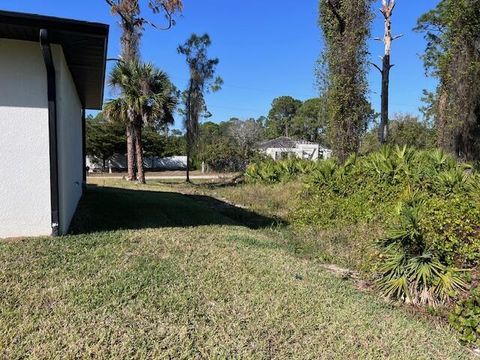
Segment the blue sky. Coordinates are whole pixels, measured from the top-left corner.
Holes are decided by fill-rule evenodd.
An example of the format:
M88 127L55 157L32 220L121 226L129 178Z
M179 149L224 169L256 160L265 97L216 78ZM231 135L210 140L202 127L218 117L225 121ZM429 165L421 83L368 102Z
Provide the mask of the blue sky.
M188 74L184 60L176 51L177 46L185 41L191 33L209 33L213 41L210 54L220 59L218 73L225 81L223 89L218 93L209 95L207 101L214 121L223 121L233 117L246 118L267 115L273 98L283 95L290 95L302 100L317 96L314 73L315 65L322 48L320 31L317 26L317 0L185 0L185 11L177 20L177 25L170 31L158 31L147 28L142 41L142 56L144 60L153 62L168 73L175 84L182 90L186 85ZM425 77L422 63L418 56L423 52L425 43L421 35L411 32L418 17L436 5L439 0L397 0L397 7L394 16L394 32L406 35L394 43L392 61L396 66L392 69L391 88L391 111L417 113L423 88L433 88L436 82ZM109 57L116 57L119 52L119 29L115 18L111 16L104 0L63 1L55 0L2 0L1 10L18 11L107 23L111 25L110 32ZM380 102L380 74L373 68L369 73L370 97L373 105L378 111ZM372 40L370 46L372 61L380 62L379 57L383 52L383 44ZM377 10L371 36L381 36L383 32L383 19ZM381 6L379 0L375 5L375 10ZM106 98L113 96L107 89ZM158 17L157 22L164 20Z

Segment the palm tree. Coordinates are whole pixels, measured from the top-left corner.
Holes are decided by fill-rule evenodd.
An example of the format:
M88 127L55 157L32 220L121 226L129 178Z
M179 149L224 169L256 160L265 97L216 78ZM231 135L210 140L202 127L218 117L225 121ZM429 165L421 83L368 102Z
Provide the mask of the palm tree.
M188 89L183 93L183 100L185 104L185 109L183 113L185 117L185 122L187 146L187 182L190 182L190 161L193 147L198 136L199 122L201 117L208 113L204 96L206 92L210 91L214 92L220 90L223 80L219 77L214 78L215 71L219 61L217 58L213 59L209 59L207 55L208 47L212 44L208 33L201 36L194 34L182 45L177 48L179 54L185 55L189 69L190 77Z
M175 23L173 16L177 12L181 12L183 8L182 0L149 0L146 2L151 11L155 14L163 13L167 20L167 24L162 27L153 23L142 16L141 0L105 0L114 15L118 15L120 19L119 23L122 30L121 41L121 61L127 62L136 61L140 61L140 41L145 25L149 25L158 30L169 30ZM134 154L136 145L135 142L134 129L127 123L126 127L128 180L132 181L135 180L134 166L135 158Z
M109 83L113 88L120 91L120 97L110 101L105 105L105 113L108 118L115 121L120 121L132 129L135 140L135 152L137 163L137 178L140 183L145 183L142 137L142 131L144 124L157 128L173 123L173 116L177 103L177 91L165 73L151 64L145 64L135 61L125 63L123 62L117 64L110 74Z

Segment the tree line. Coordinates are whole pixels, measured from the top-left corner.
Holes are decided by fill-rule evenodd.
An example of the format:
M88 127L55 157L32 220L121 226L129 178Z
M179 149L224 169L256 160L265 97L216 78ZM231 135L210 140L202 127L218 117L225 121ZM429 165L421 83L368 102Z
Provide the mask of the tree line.
M106 103L100 118L89 122L89 155L97 154L103 163L113 151L127 154L128 179L145 183L144 156L151 154L171 154L172 144L184 146L184 150L176 149L177 154L187 154L189 166L204 160L212 167L238 168L252 156L255 145L251 139L257 142L282 136L312 141L332 148L337 158L342 161L350 155L385 143L412 142L419 146L438 146L463 160L480 160L480 106L480 39L480 3L469 0L443 0L432 10L421 17L415 30L424 34L427 41L426 51L423 57L428 74L438 79L438 88L432 93L425 92L424 114L429 122L421 123L414 117L392 117L389 113L390 72L392 68L392 42L401 36L393 33L395 0L381 0L381 13L385 22L385 33L377 40L384 41L385 49L380 66L371 62L367 42L371 38L370 27L374 17L373 0L320 0L319 13L319 24L325 42L317 73L320 94L317 98L301 101L290 96L282 96L275 99L267 116L254 120L230 120L218 125L218 130L211 122L201 125L201 120L211 117L204 94L220 90L223 80L215 74L219 59L209 57L208 50L212 42L208 35L193 35L178 47L178 53L185 57L189 79L185 91L180 91L170 80L168 75L152 64L142 62L140 47L143 32L149 27L158 31L167 30L175 25L175 15L183 11L182 0L105 0L111 11L118 18L121 29L121 52L109 77L109 83L119 97ZM367 96L369 86L366 75L370 65L380 70L382 79L380 115L374 112ZM169 132L176 110L184 117L184 134ZM423 131L425 141L398 140L398 133L410 134L412 128ZM160 14L166 21L163 25L154 21ZM378 115L381 119L377 126L371 126ZM123 136L125 145L116 144ZM371 131L378 133L375 141ZM221 134L213 141L213 134ZM141 7L148 4L148 10Z
M317 98L301 101L289 96L275 98L268 116L246 119L234 118L219 122L207 121L198 124L197 138L192 149L191 167L199 170L203 163L209 171L243 171L251 161L261 157L256 150L258 143L286 135L285 119L289 119L288 124L290 138L311 141L330 148L326 134L326 116L320 110L323 103ZM126 154L125 137L125 126L121 123L109 121L100 112L96 117L90 116L87 122L87 155L98 160L105 171L108 166L108 162L115 154ZM434 127L411 114L394 114L390 122L389 143L401 146L405 145L420 149L435 147L436 134ZM180 156L186 156L187 140L185 132L178 129L171 129L167 126L162 129L144 126L142 139L145 158ZM378 136L378 125L372 127L361 136L359 152L367 153L378 149L381 145Z

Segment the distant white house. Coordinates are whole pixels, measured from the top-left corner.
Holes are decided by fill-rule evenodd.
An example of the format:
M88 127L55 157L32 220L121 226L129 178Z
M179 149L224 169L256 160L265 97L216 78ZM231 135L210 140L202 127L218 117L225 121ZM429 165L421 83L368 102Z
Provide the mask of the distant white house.
M332 155L332 151L316 143L302 140L294 140L287 137L279 137L279 138L263 142L258 145L258 149L275 160L280 160L293 157L310 160L329 159Z
M13 237L59 235L66 233L83 192L85 180L85 109L101 109L103 101L108 30L108 25L35 15L0 11L0 132L2 136L0 143L0 167L3 175L0 180L0 238Z

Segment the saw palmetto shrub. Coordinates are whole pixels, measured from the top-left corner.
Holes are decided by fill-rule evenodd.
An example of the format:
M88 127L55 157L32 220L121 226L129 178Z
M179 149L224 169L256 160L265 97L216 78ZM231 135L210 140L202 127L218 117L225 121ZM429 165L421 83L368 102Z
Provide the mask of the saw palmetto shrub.
M383 296L422 306L434 306L448 302L467 287L462 270L449 266L442 256L444 251L441 247L435 248L431 245L431 241L422 226L422 221L425 217L425 199L422 193L413 192L408 188L401 202L397 205L394 224L387 232L387 236L378 242L380 252L377 263L378 284Z
M278 161L276 162L270 159L258 162L254 162L248 166L245 172L245 178L247 183L253 184L257 183L266 184L273 184L285 182L297 179L300 176L313 173L317 167L317 163L312 161L296 159L296 158Z
M453 158L439 150L418 151L405 147L387 147L363 157L352 156L341 164L333 160L322 161L304 174L302 180L305 184L296 208L291 212L289 220L298 227L309 227L334 230L354 226L381 228L388 235L382 239L364 237L377 255L370 258L369 271L379 279L379 287L386 296L421 305L434 305L450 301L464 286L462 270L478 266L480 262L480 175L469 166L457 163ZM411 194L415 194L415 211L410 208ZM283 178L279 171L276 178Z
M353 226L371 226L377 228L382 228L386 231L399 225L398 205L404 202L406 193L414 193L423 200L422 215L419 219L419 226L425 239L426 249L430 252L445 266L461 268L476 267L480 262L480 174L468 165L456 163L455 159L440 150L432 150L420 151L405 147L385 147L366 156L351 156L342 164L333 159L316 162L292 159L276 162L272 160L252 163L245 173L247 182L254 184L279 184L296 180L304 185L295 206L288 215L290 222L299 227L311 227L323 230L340 229ZM377 239L373 238L369 240L373 247Z

